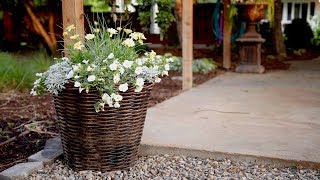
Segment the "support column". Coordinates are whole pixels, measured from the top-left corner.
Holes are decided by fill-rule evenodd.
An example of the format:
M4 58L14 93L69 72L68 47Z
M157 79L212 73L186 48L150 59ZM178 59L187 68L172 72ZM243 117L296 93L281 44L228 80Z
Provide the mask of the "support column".
M84 21L83 0L62 0L62 6L63 24L63 28L65 29L70 25L74 24L75 25L77 34L79 34L82 40L84 37Z
M182 81L183 90L187 90L192 88L193 82L192 64L193 56L193 0L183 0L182 7L183 8L182 13L182 47L183 67L183 73L182 71L183 83Z
M229 22L229 18L228 13L230 5L230 0L224 0L223 5L223 20L224 24L223 25L223 67L226 69L230 69L231 65L231 28Z

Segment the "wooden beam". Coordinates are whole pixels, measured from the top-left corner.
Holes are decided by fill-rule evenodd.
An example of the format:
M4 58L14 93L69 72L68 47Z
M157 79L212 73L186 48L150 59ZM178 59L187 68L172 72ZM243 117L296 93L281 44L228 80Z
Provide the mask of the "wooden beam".
M70 25L74 24L76 28L76 31L80 36L82 40L84 36L84 21L83 0L62 0L62 6L63 24L63 28L64 30Z
M230 0L224 0L223 3L223 40L223 67L226 69L230 69L231 65L231 28L229 22L229 15L228 13L230 5Z
M183 73L182 71L183 80L182 85L183 83L183 90L187 90L192 88L193 83L192 70L193 50L193 0L183 0L182 7L182 47L183 67Z

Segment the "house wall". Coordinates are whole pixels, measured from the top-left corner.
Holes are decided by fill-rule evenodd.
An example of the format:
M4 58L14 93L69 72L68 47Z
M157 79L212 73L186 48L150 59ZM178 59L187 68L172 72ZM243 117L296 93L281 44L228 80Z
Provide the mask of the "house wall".
M308 21L310 21L312 17L312 12L314 12L314 15L320 15L320 4L319 0L282 0L283 9L282 14L282 25L285 26L286 24L290 24L293 19L296 18L304 18ZM312 8L312 4L315 4L314 9Z

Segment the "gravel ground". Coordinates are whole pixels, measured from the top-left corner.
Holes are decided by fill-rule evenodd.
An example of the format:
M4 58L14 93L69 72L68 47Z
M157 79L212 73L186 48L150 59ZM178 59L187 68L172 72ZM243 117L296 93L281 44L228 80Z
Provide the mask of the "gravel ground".
M70 180L81 179L102 179L110 180L113 179L179 179L255 179L310 179L315 180L320 179L320 171L310 170L311 169L291 168L279 168L272 166L268 166L245 163L234 162L229 160L217 161L210 159L203 159L180 156L159 155L155 156L140 157L135 166L130 169L130 171L118 171L106 173L87 171L74 172L74 171L68 169L61 161L57 161L52 165L29 176L29 180L48 179L66 179Z

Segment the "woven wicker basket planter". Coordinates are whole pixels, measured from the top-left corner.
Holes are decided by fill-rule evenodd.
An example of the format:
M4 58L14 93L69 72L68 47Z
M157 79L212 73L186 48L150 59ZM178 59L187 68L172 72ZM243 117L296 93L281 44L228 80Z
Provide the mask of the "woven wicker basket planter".
M135 163L140 144L152 85L145 85L142 92L136 93L132 87L126 93L120 93L123 97L120 108L112 108L106 107L104 112L95 113L94 105L101 97L97 91L90 91L88 94L84 92L80 94L78 88L74 88L72 84L67 84L66 89L57 96L54 99L63 147L65 161L69 167L76 171L87 170L104 171L123 170L127 169Z

